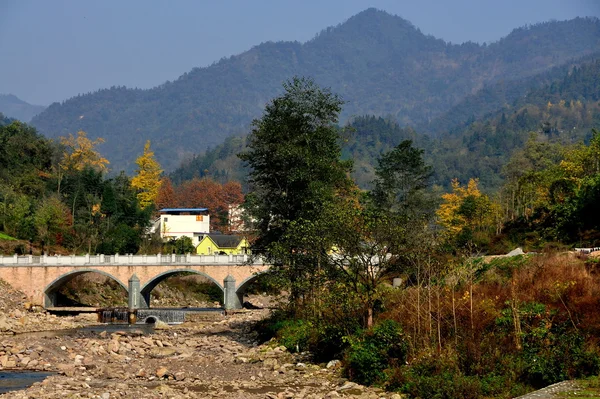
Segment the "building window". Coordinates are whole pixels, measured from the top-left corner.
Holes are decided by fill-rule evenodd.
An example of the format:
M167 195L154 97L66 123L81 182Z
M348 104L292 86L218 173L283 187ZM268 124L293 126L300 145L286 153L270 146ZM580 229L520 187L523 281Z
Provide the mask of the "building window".
M202 222L203 220L203 215L196 215L196 221L198 221Z
M166 216L164 219L164 222L168 222L168 218Z

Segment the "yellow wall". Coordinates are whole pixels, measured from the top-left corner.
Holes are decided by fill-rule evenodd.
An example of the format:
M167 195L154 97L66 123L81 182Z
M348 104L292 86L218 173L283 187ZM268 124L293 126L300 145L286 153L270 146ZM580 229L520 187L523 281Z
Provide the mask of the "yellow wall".
M233 248L230 247L226 248L221 248L217 246L214 242L209 236L205 236L203 240L199 243L196 249L197 254L202 255L211 255L216 254L220 252L224 252L229 255L230 254L236 255L245 253L242 250L249 247L248 241L244 238L242 239L237 247Z

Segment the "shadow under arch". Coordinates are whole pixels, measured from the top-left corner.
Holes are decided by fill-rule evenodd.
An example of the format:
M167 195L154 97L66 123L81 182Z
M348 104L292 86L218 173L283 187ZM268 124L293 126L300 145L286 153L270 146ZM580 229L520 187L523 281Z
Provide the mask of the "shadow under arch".
M44 297L45 307L55 307L56 303L58 289L74 278L82 274L91 273L96 273L109 278L115 281L128 293L128 286L114 276L106 272L100 270L89 268L85 268L83 269L79 269L68 272L58 277L45 287L44 292Z
M237 286L236 291L236 295L238 299L239 303L239 307L243 307L244 301L244 295L249 285L261 276L266 274L270 272L268 268L267 270L258 271L249 277L245 279Z
M150 294L155 287L161 282L172 275L180 273L187 273L199 275L206 278L212 282L219 287L219 288L223 293L224 289L223 284L219 282L215 279L207 274L196 270L184 268L182 269L175 269L166 271L155 276L144 285L141 288L140 293L147 307L150 307Z

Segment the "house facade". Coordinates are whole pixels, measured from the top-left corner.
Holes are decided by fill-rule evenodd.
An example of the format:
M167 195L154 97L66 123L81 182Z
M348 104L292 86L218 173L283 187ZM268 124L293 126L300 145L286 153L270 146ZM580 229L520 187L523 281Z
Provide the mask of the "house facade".
M242 236L218 234L206 234L200 241L196 248L196 253L202 255L227 254L237 255L242 254L249 254L249 242Z
M210 218L207 208L164 208L159 211L159 216L155 221L150 231L151 233L160 232L160 237L164 240L175 239L184 236L191 238L194 246L198 245L205 235L210 233Z

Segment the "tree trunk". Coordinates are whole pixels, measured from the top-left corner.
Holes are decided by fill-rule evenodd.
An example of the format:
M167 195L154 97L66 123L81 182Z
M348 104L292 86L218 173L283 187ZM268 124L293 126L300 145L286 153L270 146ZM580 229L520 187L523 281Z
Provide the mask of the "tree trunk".
M373 325L373 305L371 304L369 304L367 309L366 324L367 328L369 328L370 329Z
M452 304L453 322L454 326L455 342L455 346L458 347L458 342L457 323L456 313L455 296L455 288L453 285L452 290Z

